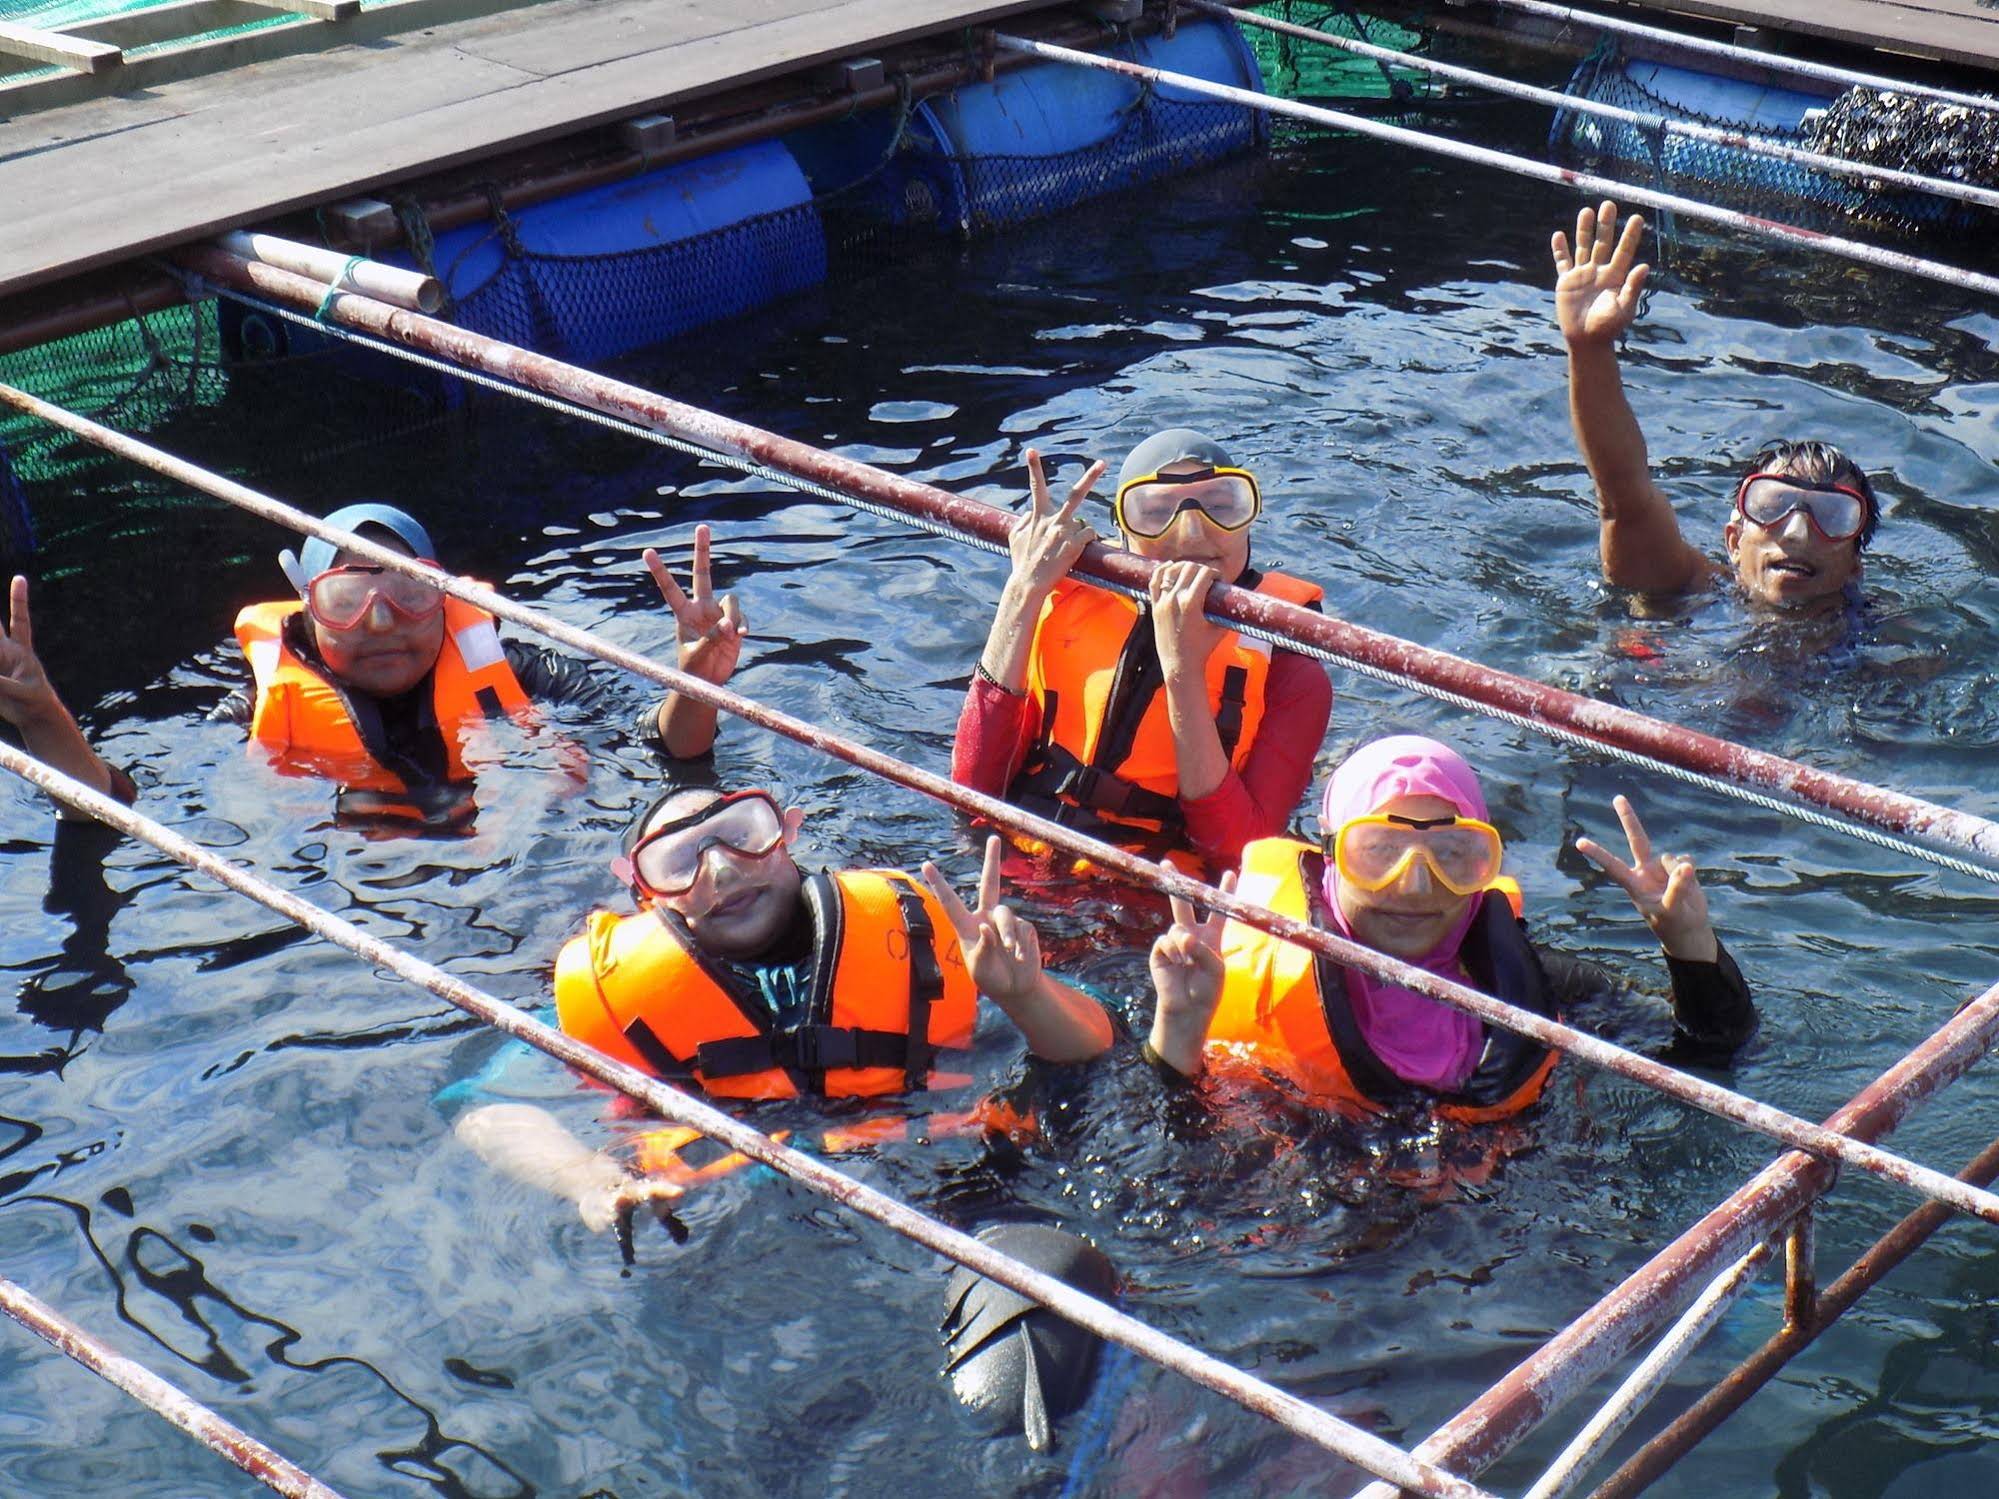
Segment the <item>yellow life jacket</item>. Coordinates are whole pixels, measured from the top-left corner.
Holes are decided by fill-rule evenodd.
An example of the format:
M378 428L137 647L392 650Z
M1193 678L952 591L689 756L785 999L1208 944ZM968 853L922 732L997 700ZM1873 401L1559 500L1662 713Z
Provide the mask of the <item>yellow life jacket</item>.
M384 741L377 706L364 694L351 692L297 654L285 640L286 622L303 611L296 600L245 607L236 619L235 634L250 665L256 690L250 737L272 755L275 767L287 774L320 775L338 782L345 791L388 794L372 811L396 811L394 798L425 789L429 777L410 764L397 769ZM445 637L430 679L429 723L440 739L445 781L463 784L473 779L462 757L461 725L506 714L521 720L532 719L532 706L504 656L492 616L452 596L444 601Z
M1148 614L1135 599L1089 583L1067 578L1050 593L1037 624L1026 689L1038 712L1040 730L1007 794L1017 805L1121 845L1156 855L1182 842L1184 832L1178 761ZM1229 764L1240 773L1252 753L1263 719L1271 645L1229 630L1215 647L1206 665L1207 698ZM1252 591L1304 606L1323 597L1318 586L1278 573L1264 573Z
M810 1010L805 1022L781 1029L753 985L701 950L680 916L656 906L634 915L594 912L584 933L566 943L556 963L555 990L561 1029L613 1058L667 1079L691 1079L715 1096L755 1099L825 1096L874 1096L908 1089L961 1086L969 1077L932 1073L939 1053L970 1048L978 998L952 926L933 895L909 875L887 870L808 875L802 888L812 927Z
M1485 1052L1471 1078L1458 1090L1443 1094L1402 1082L1369 1048L1349 1005L1344 970L1324 957L1232 920L1224 928L1220 946L1225 966L1222 996L1208 1032L1208 1043L1287 1077L1320 1104L1371 1113L1428 1096L1441 1116L1467 1122L1485 1122L1520 1113L1540 1098L1557 1054L1509 1031L1487 1027ZM1519 886L1504 878L1488 888L1466 938L1463 958L1475 987L1534 1013L1553 1016L1546 978L1520 927ZM1322 853L1310 844L1283 838L1255 840L1245 847L1236 895L1300 921L1312 922Z

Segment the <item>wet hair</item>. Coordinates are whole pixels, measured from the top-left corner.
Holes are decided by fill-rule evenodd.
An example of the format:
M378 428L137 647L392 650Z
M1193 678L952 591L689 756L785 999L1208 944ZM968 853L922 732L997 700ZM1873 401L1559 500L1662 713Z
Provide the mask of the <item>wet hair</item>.
M1838 446L1817 440L1795 441L1780 439L1767 442L1750 460L1747 473L1781 472L1812 483L1845 485L1857 491L1866 501L1866 515L1861 529L1855 538L1856 552L1864 552L1879 526L1880 503L1864 470Z

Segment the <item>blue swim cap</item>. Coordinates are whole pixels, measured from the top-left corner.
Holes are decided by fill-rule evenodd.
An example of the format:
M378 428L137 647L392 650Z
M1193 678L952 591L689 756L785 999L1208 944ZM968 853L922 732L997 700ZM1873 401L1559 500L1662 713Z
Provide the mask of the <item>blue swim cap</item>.
M361 503L343 507L325 518L327 525L358 532L364 525L373 524L391 532L406 544L418 559L436 560L435 549L428 533L421 523L400 509L379 503ZM309 581L333 566L339 550L324 539L314 536L306 541L299 554L299 562L304 580Z

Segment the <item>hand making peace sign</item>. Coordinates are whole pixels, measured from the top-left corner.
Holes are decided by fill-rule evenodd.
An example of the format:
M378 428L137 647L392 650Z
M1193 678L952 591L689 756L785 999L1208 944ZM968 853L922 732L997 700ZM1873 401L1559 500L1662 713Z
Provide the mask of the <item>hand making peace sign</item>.
M1655 852L1647 832L1628 799L1620 794L1613 802L1629 843L1630 863L1618 858L1591 838L1577 839L1576 849L1622 887L1669 957L1692 961L1713 961L1719 948L1691 858Z
M942 905L957 934L966 966L978 990L1004 1008L1033 996L1040 988L1043 972L1038 936L1033 925L1000 902L1002 840L996 835L988 838L975 909L967 907L935 864L927 861L921 868L922 878Z
M29 605L28 580L22 576L13 577L10 590L11 633L7 625L0 622L0 718L23 730L32 723L63 715L61 704L36 654Z
M1095 462L1081 475L1059 507L1052 500L1039 451L1031 448L1025 453L1030 483L1030 508L1015 521L1008 540L1013 581L1038 603L1067 574L1083 550L1098 536L1077 512L1107 467L1102 461Z
M739 661L747 624L733 593L715 598L711 578L711 531L705 523L695 528L691 578L692 596L680 587L655 549L647 547L641 555L665 602L675 615L680 669L717 686L728 681Z
M1157 1000L1150 1042L1154 1052L1177 1070L1190 1076L1200 1071L1203 1045L1221 996L1225 969L1219 946L1226 917L1217 911L1200 918L1192 904L1176 894L1169 897L1173 923L1154 943L1148 960ZM1224 873L1218 887L1225 893L1234 893L1235 872ZM1162 866L1174 873L1169 861Z
M1635 213L1627 220L1621 237L1615 234L1618 211L1614 202L1606 200L1597 211L1584 207L1577 216L1573 259L1565 235L1556 230L1550 244L1558 276L1555 292L1558 325L1565 339L1573 343L1605 343L1622 335L1636 318L1639 298L1650 270L1649 264L1634 265L1645 221Z

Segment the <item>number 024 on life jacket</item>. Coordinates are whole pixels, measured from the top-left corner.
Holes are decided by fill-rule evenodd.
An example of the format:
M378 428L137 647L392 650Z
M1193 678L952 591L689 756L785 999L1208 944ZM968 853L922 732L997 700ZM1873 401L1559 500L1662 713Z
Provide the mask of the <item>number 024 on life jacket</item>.
M1039 733L1008 793L1010 801L1070 825L1093 830L1113 842L1155 853L1180 842L1183 830L1178 762L1149 615L1132 597L1070 578L1054 588L1038 621L1026 689L1039 714ZM1207 661L1207 697L1228 762L1239 773L1248 761L1263 723L1271 647L1266 642L1227 630ZM1302 605L1315 604L1323 594L1317 586L1279 573L1263 573L1253 591Z
M908 1089L962 1086L970 1077L934 1072L935 1064L969 1048L977 1015L977 993L946 915L928 890L900 871L852 871L808 876L802 890L812 929L810 1003L803 1023L782 1029L754 985L703 951L680 916L657 905L635 915L594 912L583 934L566 943L557 961L555 986L560 1028L613 1058L668 1079L691 1078L715 1096L755 1099L825 1096L876 1096Z
M1225 925L1221 945L1224 967L1223 993L1208 1033L1208 1043L1288 1078L1320 1104L1361 1114L1428 1100L1442 1117L1479 1123L1520 1113L1538 1100L1557 1059L1555 1053L1511 1032L1487 1027L1485 1051L1471 1077L1456 1091L1444 1093L1405 1083L1370 1049L1349 1002L1345 970L1324 957L1232 920ZM1459 957L1474 987L1538 1014L1554 1015L1545 975L1519 924L1518 887L1503 879L1484 892ZM1235 894L1284 915L1323 926L1316 908L1325 856L1310 843L1276 838L1252 841L1245 849Z
M272 754L275 767L286 773L322 775L354 790L404 794L413 789L407 777L394 769L375 703L364 694L350 691L296 653L286 639L288 621L302 613L302 605L295 601L253 605L240 612L234 630L251 668L256 691L250 737ZM424 726L438 734L446 780L465 783L473 778L463 759L460 728L470 722L505 715L531 721L532 707L506 660L492 616L452 596L444 601L444 640L430 678L429 714Z

